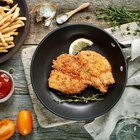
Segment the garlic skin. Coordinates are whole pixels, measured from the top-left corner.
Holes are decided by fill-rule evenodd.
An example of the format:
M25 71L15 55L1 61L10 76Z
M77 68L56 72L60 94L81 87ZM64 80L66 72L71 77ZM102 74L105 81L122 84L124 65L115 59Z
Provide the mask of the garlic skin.
M38 22L43 21L44 18L45 20L45 26L49 26L51 24L52 20L55 16L57 8L54 4L50 3L44 3L42 4L36 5L31 12L31 13L35 13L36 15L36 21Z

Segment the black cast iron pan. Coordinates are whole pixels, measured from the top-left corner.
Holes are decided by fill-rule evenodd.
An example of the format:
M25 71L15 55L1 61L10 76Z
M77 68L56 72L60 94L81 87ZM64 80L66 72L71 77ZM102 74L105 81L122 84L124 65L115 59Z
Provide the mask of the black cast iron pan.
M53 31L46 36L41 42L38 46L33 56L31 64L31 81L35 92L37 96L43 105L52 112L58 116L63 117L67 119L78 120L92 120L108 111L117 103L121 96L124 90L126 84L127 74L127 68L125 59L120 46L118 42L110 35L104 31L94 26L82 24L75 24L73 25L69 25L61 27ZM56 59L56 57L64 53L68 53L69 47L74 40L80 38L84 38L91 39L95 44L87 49L93 50L101 54L107 58L111 65L113 70L113 75L115 79L116 83L110 86L107 93L101 97L103 97L102 101L83 103L65 103L59 104L53 100L56 99L64 99L68 98L64 95L58 94L59 92L49 88L48 85L48 80L51 70L52 60ZM100 92L92 87L87 87L79 96L89 96Z

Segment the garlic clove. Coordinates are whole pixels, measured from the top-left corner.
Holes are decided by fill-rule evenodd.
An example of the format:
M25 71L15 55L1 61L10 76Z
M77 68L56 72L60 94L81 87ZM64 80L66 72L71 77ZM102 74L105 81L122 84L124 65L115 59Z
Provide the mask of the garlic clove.
M48 26L46 27L50 26L51 22L52 22L53 18L48 18L50 19L45 19L45 26Z
M38 22L43 21L44 17L45 19L45 26L49 26L52 20L55 16L57 8L54 4L50 3L42 3L44 4L40 4L36 6L35 6L31 12L31 13L35 13L36 15L36 21Z

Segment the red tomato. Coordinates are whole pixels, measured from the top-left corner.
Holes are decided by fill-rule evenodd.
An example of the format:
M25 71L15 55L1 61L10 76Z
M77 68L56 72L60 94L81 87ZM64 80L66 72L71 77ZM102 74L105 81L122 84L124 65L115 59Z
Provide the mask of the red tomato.
M23 110L18 113L17 121L17 125L18 131L21 135L25 136L29 134L31 132L32 128L32 116L30 112L26 110Z
M6 96L7 96L11 89L12 85L11 79L10 78L6 73L2 72L0 72L0 99L5 97Z
M1 121L0 122L0 140L7 140L8 139L14 134L15 130L15 126L13 122L14 121L8 120L3 120Z

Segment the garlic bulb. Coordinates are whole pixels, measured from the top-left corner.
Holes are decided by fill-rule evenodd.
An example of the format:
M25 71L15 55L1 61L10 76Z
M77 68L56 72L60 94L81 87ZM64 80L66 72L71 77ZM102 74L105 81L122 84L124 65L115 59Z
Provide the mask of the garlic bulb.
M45 20L45 26L49 26L52 21L52 20L55 16L57 8L54 4L50 3L43 3L45 4L40 4L34 7L32 11L31 10L31 14L32 12L36 14L36 21L38 22L43 21L44 18Z

